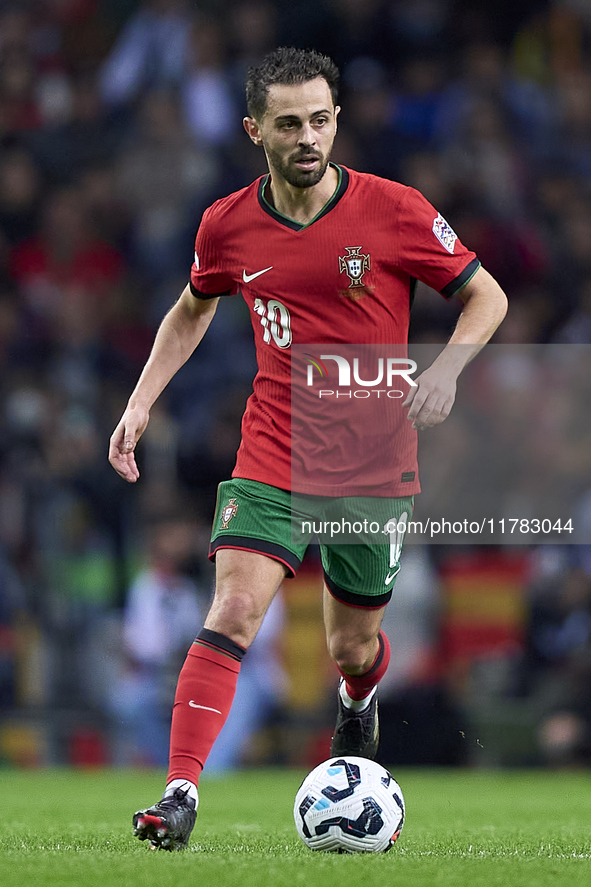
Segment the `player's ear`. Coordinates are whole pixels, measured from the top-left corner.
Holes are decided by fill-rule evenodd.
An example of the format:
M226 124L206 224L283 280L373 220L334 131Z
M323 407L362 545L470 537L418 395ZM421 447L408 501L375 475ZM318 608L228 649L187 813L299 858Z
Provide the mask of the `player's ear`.
M243 125L245 130L255 145L262 146L262 139L260 135L259 127L254 118L248 116L243 118Z
M341 108L340 106L335 106L334 112L335 122L335 131L337 127L337 119L340 112Z

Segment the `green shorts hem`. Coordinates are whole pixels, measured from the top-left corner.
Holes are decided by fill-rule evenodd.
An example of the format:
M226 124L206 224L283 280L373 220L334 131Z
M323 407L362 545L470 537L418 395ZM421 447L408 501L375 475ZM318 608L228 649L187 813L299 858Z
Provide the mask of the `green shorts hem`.
M280 562L288 569L290 577L294 578L301 563L302 559L282 545L265 540L247 536L236 536L228 534L222 534L211 540L208 558L213 561L218 550L223 549L233 549L253 552L262 554Z
M311 541L318 541L315 532L294 534L294 523L311 514L334 518L341 502L346 523L357 514L356 509L373 510L378 529L372 538L379 541L333 542L318 539L323 569L330 593L344 603L355 606L380 608L390 599L400 565L399 561L405 536L405 523L412 515L414 497L385 498L349 497L331 500L309 497L311 511L307 515L302 512L302 497L264 483L248 479L234 478L219 485L209 556L214 561L217 550L231 548L259 553L283 563L290 576L295 576Z

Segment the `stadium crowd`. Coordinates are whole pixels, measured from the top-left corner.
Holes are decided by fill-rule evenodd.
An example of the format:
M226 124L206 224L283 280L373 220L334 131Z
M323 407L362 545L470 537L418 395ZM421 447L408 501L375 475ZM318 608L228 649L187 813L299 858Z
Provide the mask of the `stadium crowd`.
M196 229L204 207L265 171L263 158L241 131L245 69L276 45L312 46L332 56L342 71L339 129L333 157L339 163L415 186L436 206L507 292L511 309L495 340L520 356L517 385L500 371L486 382L507 406L499 414L499 446L511 447L533 421L530 456L549 444L555 419L572 433L553 442L562 459L557 479L573 488L575 510L588 530L591 511L591 424L556 396L544 412L531 413L530 363L518 345L581 346L591 345L591 8L585 0L355 0L54 0L0 1L0 758L15 762L162 762L116 729L126 722L146 737L150 728L135 716L141 675L167 686L171 659L191 635L156 639L137 627L138 594L155 594L150 569L162 586L161 612L204 612L213 576L205 554L217 483L230 475L239 438L239 420L255 369L250 320L241 300L226 300L201 347L158 402L141 449L142 483L128 488L106 463L107 441L147 356L158 322L187 281ZM517 583L516 601L505 609L505 630L494 634L488 610L465 638L453 623L456 584L468 557L481 557L478 547L426 546L407 555L409 582L400 581L401 633L388 688L391 710L405 725L411 712L422 725L407 747L386 734L387 752L413 762L478 762L488 715L506 721L507 748L486 763L588 763L591 746L591 548L581 545L492 548L487 554L486 582L473 563L473 594L495 582L504 601ZM458 309L420 285L413 308L411 342L441 344L452 329ZM455 424L445 445L460 461L470 442ZM585 349L571 377L583 399L589 391ZM534 739L531 747L517 735L526 709ZM433 748L433 725L445 725L450 741ZM450 489L444 460L432 488ZM267 642L270 650L281 636L281 615ZM470 700L489 698L488 714Z

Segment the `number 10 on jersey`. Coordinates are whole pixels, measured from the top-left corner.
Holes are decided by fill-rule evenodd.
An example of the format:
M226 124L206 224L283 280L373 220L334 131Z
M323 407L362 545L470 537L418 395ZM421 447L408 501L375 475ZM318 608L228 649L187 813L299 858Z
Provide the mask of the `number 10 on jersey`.
M278 347L284 349L289 347L292 341L291 322L290 313L284 304L275 299L269 299L266 304L262 299L256 298L254 304L254 310L261 318L260 323L264 330L263 337L263 341L268 344L272 339Z

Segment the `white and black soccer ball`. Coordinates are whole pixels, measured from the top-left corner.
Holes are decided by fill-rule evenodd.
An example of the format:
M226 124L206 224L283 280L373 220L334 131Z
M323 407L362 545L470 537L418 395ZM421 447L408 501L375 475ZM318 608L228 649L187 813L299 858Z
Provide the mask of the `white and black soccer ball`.
M404 822L405 810L403 795L399 785L385 768L373 761L361 757L345 756L330 759L317 766L304 780L297 793L294 806L294 819L298 833L309 849L333 852L381 852L389 850L399 837Z

